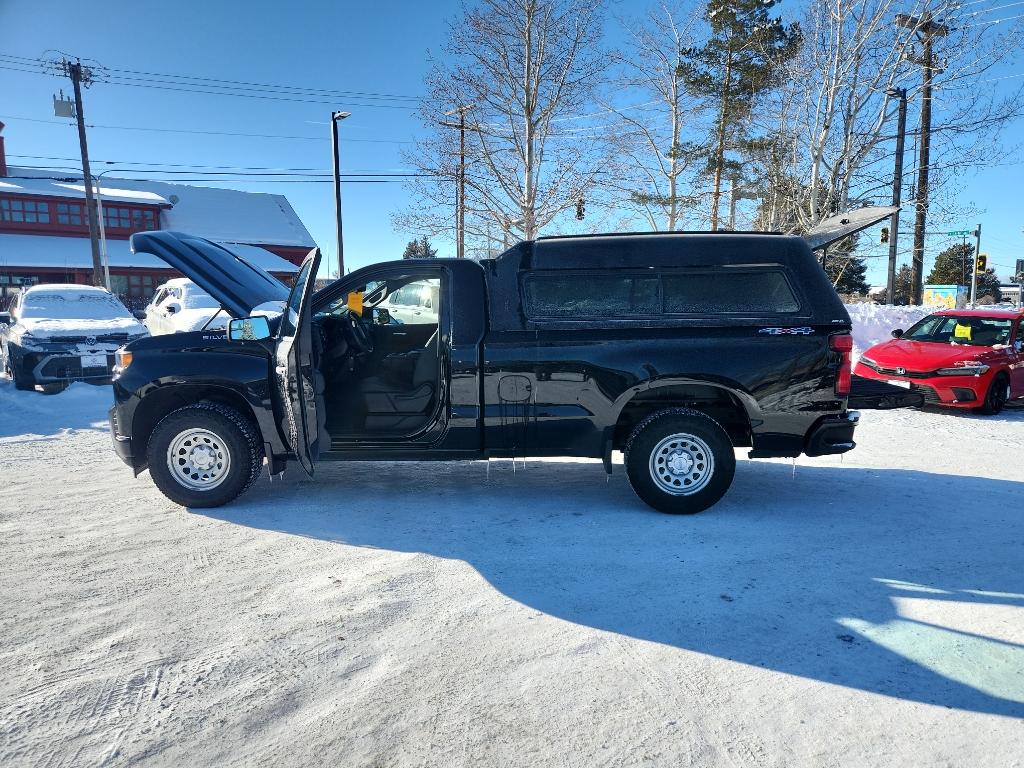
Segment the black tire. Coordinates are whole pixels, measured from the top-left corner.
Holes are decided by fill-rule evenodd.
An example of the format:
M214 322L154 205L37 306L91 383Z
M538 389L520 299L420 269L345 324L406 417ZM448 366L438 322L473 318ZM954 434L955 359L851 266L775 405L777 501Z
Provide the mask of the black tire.
M974 412L983 415L995 415L1001 412L1009 398L1009 394L1008 390L1010 385L1009 379L1006 374L1001 372L994 377L986 393L983 405L974 409Z
M735 473L735 455L731 440L719 423L704 413L686 408L675 408L656 412L642 420L632 432L625 447L625 464L630 485L641 499L656 510L672 514L693 514L712 506L722 498L730 486ZM678 473L664 462L665 457L677 463ZM674 436L680 436L677 441L669 440ZM698 490L686 489L689 484ZM667 486L675 486L670 492Z
M218 403L203 401L173 411L162 419L154 429L148 441L147 458L152 479L165 496L176 503L186 507L205 508L221 506L233 500L250 487L259 476L263 463L263 449L258 430L252 420L232 407ZM217 467L227 466L221 477L210 479L201 474L204 470L194 469L194 483L217 483L207 487L188 487L187 459L179 458L181 477L171 469L169 453L173 442L190 430L202 430L214 437L206 440L210 448L195 441L190 445L203 448L202 458L214 462L206 472L215 476ZM189 444L178 448L178 454L190 449ZM218 464L226 456L226 462Z
M16 390L25 391L30 391L35 389L35 382L31 373L27 373L23 370L19 373L18 368L11 359L8 365L10 374Z

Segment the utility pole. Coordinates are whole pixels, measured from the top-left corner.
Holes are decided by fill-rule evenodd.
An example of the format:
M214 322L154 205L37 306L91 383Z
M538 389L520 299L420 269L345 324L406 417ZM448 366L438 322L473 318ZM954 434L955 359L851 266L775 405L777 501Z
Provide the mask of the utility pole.
M458 107L445 113L445 116L460 115L458 124L442 123L445 127L458 127L460 134L460 157L457 176L456 211L457 258L465 258L465 146L466 112L474 107L474 104L466 104Z
M976 297L978 273L978 262L981 255L980 245L981 239L981 224L979 223L974 233L976 240L976 246L971 271L972 275L971 280L970 305L973 309L976 305Z
M92 81L91 69L83 68L80 61L72 62L64 58L61 63L63 73L70 78L73 86L75 105L75 113L79 138L83 175L83 184L85 188L87 217L91 248L93 269L92 281L95 286L101 286L105 284L98 237L98 217L93 192L92 177L88 153L82 94L83 82L87 87Z
M899 218L899 208L901 204L901 196L906 127L907 92L905 88L893 88L887 94L899 99L897 132L892 199L892 204L896 209L891 217L887 280L886 303L892 305L895 301L895 283Z
M334 111L331 117L333 173L336 227L336 244L339 278L344 277L343 236L341 201L340 158L338 127L339 122L349 117L351 113L339 111ZM327 275L330 279L329 262L327 268Z
M914 31L923 44L923 56L909 60L923 67L923 75L920 129L921 138L918 166L918 178L912 266L912 304L922 303L923 283L924 244L929 192L930 139L932 107L932 75L942 70L935 65L932 38L948 34L948 26L934 21L932 12L928 11L919 16L896 14L896 24Z

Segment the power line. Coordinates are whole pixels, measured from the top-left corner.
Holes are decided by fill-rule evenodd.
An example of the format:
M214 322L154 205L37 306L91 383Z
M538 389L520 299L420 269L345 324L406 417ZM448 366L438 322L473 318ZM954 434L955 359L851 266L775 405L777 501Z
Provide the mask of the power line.
M96 81L120 86L149 88L165 91L279 101L283 102L334 105L343 100L350 107L395 109L413 111L418 108L411 104L364 103L346 101L353 96L339 94L334 96L303 93L299 90L291 91L278 91L254 88L242 85L221 85L210 83L196 83L135 77L117 74L118 70L95 67L94 74ZM42 68L38 70L29 68L29 63L0 61L0 69L47 76L55 76L57 72L49 72ZM387 99L384 95L367 95L354 98L365 99ZM37 64L44 68L51 63L37 59Z
M241 90L271 91L295 95L314 95L341 98L364 98L384 100L418 102L421 97L409 95L364 91L355 91L319 88L306 86L293 86L199 76L149 72L96 65L95 69L102 75L111 75L119 78L160 82L159 78L174 81L195 81L191 83L187 82L181 84L191 84L207 88L227 88ZM35 64L46 66L52 63L42 58L33 58L0 53L0 59L11 59L21 64ZM127 75L139 75L144 76L131 78Z
M93 160L94 163L122 166L138 166L174 168L181 168L195 170L261 171L274 172L317 172L330 173L329 169L313 167L295 168L283 167L239 166L221 166L197 164L155 162L149 161L98 160ZM408 169L350 169L348 174L385 175L396 175L419 172ZM40 160L77 161L77 158L15 154L8 154L7 157L22 158Z
M92 124L87 124L87 128L95 128L109 130L121 130L202 135L209 135L239 137L318 141L322 142L328 139L322 136L284 135L276 134L265 134L223 131L214 131L191 129L180 129L140 126L127 126ZM15 116L5 116L3 120L10 120L62 125L71 125L64 121ZM346 138L345 142L410 144L415 142L411 140L371 139Z
M963 29L980 26L998 24L1008 21L1011 21L1017 19L1024 18L1024 14L1018 14L1018 15L987 21L978 22L961 26L960 28Z
M963 17L973 17L981 14L985 14L1012 7L1024 5L1024 0L1019 0L1018 2L1014 2L990 8L987 8L976 11L966 13L961 15Z
M333 178L268 179L258 178L212 178L199 177L176 179L174 183L242 183L246 184L261 183L278 184L299 183L333 183ZM81 176L5 176L4 179L39 180L49 180L61 182L82 182ZM403 183L400 179L345 179L344 184L374 184ZM141 181L166 182L162 179L142 178L122 178L121 181Z

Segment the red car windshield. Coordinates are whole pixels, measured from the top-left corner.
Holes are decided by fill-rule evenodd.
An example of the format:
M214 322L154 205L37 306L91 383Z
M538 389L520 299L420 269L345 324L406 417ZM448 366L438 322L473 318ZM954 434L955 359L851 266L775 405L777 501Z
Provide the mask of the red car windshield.
M1008 344L1012 323L1010 319L987 318L974 316L932 315L918 322L907 331L902 338L916 341L948 344L952 343L974 346L985 346L1004 345Z

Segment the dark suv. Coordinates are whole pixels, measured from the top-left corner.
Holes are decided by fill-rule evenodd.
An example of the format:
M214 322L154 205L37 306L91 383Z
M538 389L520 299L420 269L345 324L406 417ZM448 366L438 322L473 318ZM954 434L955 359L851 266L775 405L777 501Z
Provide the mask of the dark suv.
M134 234L132 249L155 254L199 284L233 317L228 332L203 331L142 339L121 350L110 421L116 452L138 473L147 467L162 492L181 505L218 506L235 498L257 478L265 459L273 475L295 460L309 473L323 460L457 460L531 456L599 457L611 473L613 450L623 451L628 478L641 499L662 512L695 513L719 501L733 480L736 447L747 447L751 457L816 456L850 451L858 415L846 408L851 385L849 316L803 238L767 234L644 234L546 238L520 243L493 260L427 259L374 264L313 292L320 254L311 252L290 289L218 244L174 232ZM398 295L430 310L396 316L388 299Z

